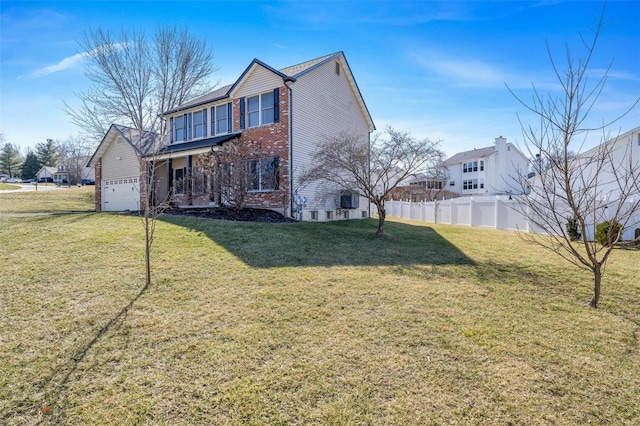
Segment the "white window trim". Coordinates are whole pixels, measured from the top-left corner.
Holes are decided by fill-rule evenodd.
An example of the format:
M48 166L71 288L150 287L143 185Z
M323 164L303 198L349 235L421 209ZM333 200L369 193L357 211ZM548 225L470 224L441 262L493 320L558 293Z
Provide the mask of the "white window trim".
M225 104L214 105L215 113L214 127L215 131L215 136L230 133L233 129L227 129L227 131L220 131L218 123L219 123L219 119L218 108L224 108L226 113L228 114L228 106L230 102L223 103ZM233 127L233 108L231 108L231 117L225 117L225 121L228 123L229 118L231 118L231 123Z
M246 104L245 119L247 128L254 128L275 123L275 121L273 120L267 123L263 122L263 112L265 109L262 105L262 99L264 95L269 95L273 96L273 91L267 91L253 96L247 97ZM250 112L256 112L249 110L249 100L258 97L258 125L251 125L249 118ZM274 111L273 115L275 119L275 100L273 106L269 107Z

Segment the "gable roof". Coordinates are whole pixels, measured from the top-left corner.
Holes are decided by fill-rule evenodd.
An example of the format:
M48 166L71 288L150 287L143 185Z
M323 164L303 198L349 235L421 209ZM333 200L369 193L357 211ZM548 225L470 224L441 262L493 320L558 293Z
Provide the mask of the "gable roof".
M453 165L473 159L482 158L486 158L492 155L496 152L496 148L493 146L489 146L491 147L487 147L461 152L454 155L442 163L444 166Z
M356 95L357 100L371 131L375 130L375 126L349 65L343 52L339 51L277 70L264 62L256 58L252 60L239 77L233 84L227 85L194 99L186 103L162 113L162 115L171 114L183 110L230 97L233 91L249 74L252 69L256 67L262 67L283 79L283 82L294 82L299 78L325 64L329 62L337 60L341 61L348 72L345 74L353 91Z
M116 124L112 124L99 144L91 158L88 162L86 167L90 167L95 166L95 161L102 157L112 140L119 135L123 137L123 140L131 146L139 156L143 156L149 154L153 149L159 145L160 138L157 133L146 131L142 131L132 128Z

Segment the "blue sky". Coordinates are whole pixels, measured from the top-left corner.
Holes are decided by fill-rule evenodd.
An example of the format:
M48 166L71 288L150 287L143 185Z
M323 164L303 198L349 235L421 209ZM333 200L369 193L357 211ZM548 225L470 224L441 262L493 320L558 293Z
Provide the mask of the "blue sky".
M79 104L74 94L89 87L77 42L88 28L102 27L118 31L123 25L152 33L157 24L187 25L194 34L207 38L219 69L211 79L224 85L233 82L255 57L278 69L336 51L344 51L378 130L389 124L418 136L442 140L442 146L449 156L460 151L492 145L496 136L503 136L512 142L523 142L516 112L527 122L535 122L505 89L505 83L526 100L531 98L531 83L555 94L558 87L547 57L546 41L563 68L566 45L577 55L582 55L579 34L589 35L589 29L602 9L602 2L554 1L524 2L377 1L183 2L159 1L51 1L0 1L0 130L10 142L26 148L50 138L62 140L79 133L64 111L64 101L73 106ZM596 78L613 61L607 85L596 108L592 112L593 123L617 116L640 95L640 1L614 1L607 3L607 26L594 57L592 78ZM639 107L612 128L623 132L640 125ZM595 134L589 144L598 142Z

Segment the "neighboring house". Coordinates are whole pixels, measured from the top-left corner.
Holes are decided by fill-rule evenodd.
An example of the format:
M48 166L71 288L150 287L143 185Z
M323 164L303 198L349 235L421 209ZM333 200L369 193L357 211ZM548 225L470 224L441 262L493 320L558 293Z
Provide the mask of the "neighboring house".
M270 209L302 220L325 220L368 217L368 204L365 198L345 200L338 188L331 194L321 193L318 185L312 184L301 187L299 176L312 165L314 151L323 138L348 132L360 135L364 143L368 143L370 134L375 127L344 54L339 52L278 70L255 58L235 82L161 114L168 132L161 138L116 125L110 128L88 164L96 167L96 210L139 210L141 171L146 170L137 158L154 159L159 176L155 183L154 197L159 200L170 198L177 205L209 205L215 183L200 168L198 161L199 155L220 149L227 142L234 140L246 146L255 146L261 157L252 160L252 167L260 172L252 182L245 206ZM158 143L163 147L151 154L150 148Z
M640 229L640 210L636 210L634 214L630 214L640 197L640 126L612 138L593 148L578 155L570 160L569 169L573 175L571 182L571 187L574 193L583 194L579 201L590 213L588 218L593 221L587 228L589 238L593 238L592 232L595 224L612 219L614 215L622 222L627 222L621 239L630 240L635 238L636 229ZM546 176L545 184L551 184L554 180L553 171L544 171L541 176L534 176L529 182L533 189L532 194L545 192L538 189L543 185L541 180ZM561 216L567 217L572 214L565 203L560 200L566 197L564 190L557 188L559 196L551 199L558 200L554 208L555 213L566 210ZM607 152L609 156L604 162L598 162L594 160L602 155L602 152ZM626 201L620 207L621 192L627 195ZM543 201L541 205L546 205L549 201ZM594 209L593 203L597 203Z
M64 183L68 183L68 175L65 167L60 165L61 166L43 166L36 174L36 178L40 181L47 182Z
M486 195L509 194L516 192L518 176L525 176L529 168L529 160L519 149L501 136L495 139L495 145L454 154L442 164L447 168L449 178L446 189L464 196L471 195Z

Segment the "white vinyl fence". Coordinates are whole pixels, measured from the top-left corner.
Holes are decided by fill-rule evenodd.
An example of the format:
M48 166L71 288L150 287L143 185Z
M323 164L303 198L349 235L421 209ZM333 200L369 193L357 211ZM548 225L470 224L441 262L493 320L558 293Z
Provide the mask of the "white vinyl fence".
M427 222L488 228L527 232L544 233L528 220L518 209L514 208L517 198L509 199L509 196L482 196L478 197L464 197L433 202L386 201L387 216L393 216L401 218ZM623 234L623 239L629 240L634 238L634 228L640 227L640 211L629 223ZM374 206L372 214L378 214Z
M529 221L520 213L512 208L516 200L510 200L508 196L483 196L481 197L465 197L435 202L424 202L390 201L386 202L387 215L408 219L427 222L511 230L531 231Z

